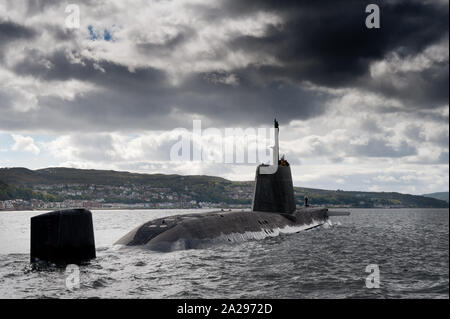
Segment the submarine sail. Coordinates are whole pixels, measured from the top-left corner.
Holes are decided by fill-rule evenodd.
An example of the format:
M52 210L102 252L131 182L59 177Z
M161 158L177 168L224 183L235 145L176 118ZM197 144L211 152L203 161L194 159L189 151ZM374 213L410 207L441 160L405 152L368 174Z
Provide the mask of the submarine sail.
M256 170L254 194L252 205L252 210L257 211L279 213L286 213L290 214L294 212L296 208L291 171L289 164L285 159L279 160L279 126L277 120L274 120L275 136L275 145L273 149L273 161L272 165L268 165L262 164L258 166Z

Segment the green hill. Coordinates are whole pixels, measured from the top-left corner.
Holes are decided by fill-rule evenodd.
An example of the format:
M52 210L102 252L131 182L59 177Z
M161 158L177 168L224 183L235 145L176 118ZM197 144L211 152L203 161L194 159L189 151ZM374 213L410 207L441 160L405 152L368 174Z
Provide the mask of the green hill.
M88 170L68 168L49 168L37 170L31 170L24 168L0 168L0 196L0 200L19 198L28 199L33 198L48 201L56 201L66 199L80 199L85 200L101 199L106 202L131 203L154 202L203 202L250 205L253 193L254 181L236 182L217 177L198 175L187 175L143 174L105 170ZM435 198L390 192L375 192L339 191L294 187L297 205L303 205L304 196L307 195L312 205L318 205L356 207L400 207L447 208L449 203Z
M37 199L47 201L57 201L62 199L60 197L49 194L44 194L40 192L36 192L29 188L21 186L16 186L8 184L1 180L0 181L0 201L18 199L29 200L33 199Z
M435 193L425 194L421 196L433 198L445 201L448 203L449 201L449 192L437 192Z
M32 198L32 191L29 189L21 187L17 187L7 184L1 180L0 181L0 200L6 200L19 198L20 199L24 199L28 200Z

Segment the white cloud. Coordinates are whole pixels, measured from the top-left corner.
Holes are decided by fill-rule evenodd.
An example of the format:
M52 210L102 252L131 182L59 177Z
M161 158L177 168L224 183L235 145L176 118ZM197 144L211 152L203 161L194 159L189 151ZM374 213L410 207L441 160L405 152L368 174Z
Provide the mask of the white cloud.
M382 191L382 188L380 186L376 185L373 185L369 187L368 190L372 192L378 192Z
M40 149L34 144L34 140L32 137L19 135L20 134L11 134L12 138L13 138L15 143L14 144L11 148L11 150L16 151L28 152L32 153L36 155L40 153Z
M228 70L239 67L244 67L251 63L263 63L271 59L268 54L250 55L230 50L226 46L226 42L237 35L259 36L263 34L267 25L277 25L283 20L275 14L268 12L258 12L251 16L241 16L217 19L213 23L204 18L204 10L221 5L210 1L187 0L173 1L133 1L132 5L121 0L105 2L76 3L80 8L80 28L73 33L75 37L69 41L54 41L48 32L41 32L37 38L8 49L6 56L9 65L13 65L23 55L24 47L36 49L45 53L49 53L59 48L69 48L80 52L83 57L120 63L130 67L149 66L164 69L172 76L172 80L176 81L185 74L217 69ZM30 17L24 4L11 5L0 3L0 16L7 16L16 21L26 22L27 26L38 28L43 31L51 20L55 25L64 28L64 22L66 17L65 8L67 4L63 3L47 6L36 15ZM149 54L136 49L138 44L162 44L183 33L187 33L175 50L153 51ZM105 29L111 33L113 41L103 41L102 37ZM94 33L98 33L99 39L92 41L87 27L91 26Z
M421 71L426 69L436 62L443 62L448 61L449 53L449 46L448 37L439 43L430 46L423 51L413 56L401 57L395 52L390 54L386 59L375 62L370 66L370 73L373 78L381 78L385 81L387 76L392 76L396 73L402 72ZM400 77L396 77L395 80L399 81Z
M286 155L291 164L294 183L298 186L331 189L358 190L373 190L408 192L413 191L418 194L447 189L448 180L448 165L442 164L437 165L436 160L440 153L433 150L437 148L425 140L415 142L421 153L416 156L400 157L372 157L356 156L348 151L348 146L355 142L367 140L374 133L361 131L360 122L357 117L346 129L332 129L336 124L330 125L331 131L323 131L320 135L312 134L318 125L319 119L304 124L301 129L297 129L298 123L281 126L281 153ZM179 174L183 175L204 174L219 176L233 180L253 180L256 164L232 164L186 161L170 161L169 157L171 146L179 140L180 136L177 131L147 131L133 134L123 133L96 133L59 136L44 145L47 152L60 161L60 165L81 168L111 169L151 173ZM219 152L219 148L224 145L217 140L210 140L208 146L215 152ZM404 130L396 129L396 134L391 138L395 141L403 139ZM237 138L236 145L246 145L244 140ZM425 134L428 134L427 125L423 125ZM191 131L188 127L189 134L191 137ZM342 120L338 116L337 121ZM426 158L422 153L427 154Z

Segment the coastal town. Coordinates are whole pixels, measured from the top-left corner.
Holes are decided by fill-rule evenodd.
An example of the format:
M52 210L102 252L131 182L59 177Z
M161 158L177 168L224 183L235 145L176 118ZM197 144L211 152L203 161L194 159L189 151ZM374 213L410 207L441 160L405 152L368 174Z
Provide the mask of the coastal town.
M214 208L218 207L233 208L246 208L250 205L253 191L252 187L232 187L229 194L226 193L222 194L231 200L224 201L203 201L197 192L186 187L182 193L176 192L168 188L153 187L142 185L113 186L109 185L60 184L54 184L50 185L39 184L33 186L32 191L37 192L46 196L47 200L39 199L13 199L0 201L0 210L47 210L80 207L78 208L97 209L178 209L201 208Z
M0 211L21 210L53 210L69 208L104 209L199 209L203 208L246 209L251 207L254 190L254 181L232 181L212 176L189 176L154 174L143 174L113 171L87 170L67 168L50 168L33 171L23 168L0 168ZM448 207L448 192L447 201L429 197L391 192L374 192L314 189L315 188L294 187L294 196L297 207L303 206L305 197L308 197L310 206L323 206L337 208L443 208Z

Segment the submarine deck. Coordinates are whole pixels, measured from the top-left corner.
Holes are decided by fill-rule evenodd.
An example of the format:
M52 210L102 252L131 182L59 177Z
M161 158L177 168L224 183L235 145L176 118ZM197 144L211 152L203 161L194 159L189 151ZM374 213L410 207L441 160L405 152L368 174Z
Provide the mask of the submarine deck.
M275 236L283 232L295 232L317 226L324 223L328 219L327 208L314 208L306 207L297 210L291 214L284 214L268 212L248 211L214 211L196 214L176 215L149 221L136 228L117 241L117 245L142 246L149 249L160 250L172 250L172 244L183 242L182 249L195 248L208 241L235 241L253 238L258 239L270 236Z

